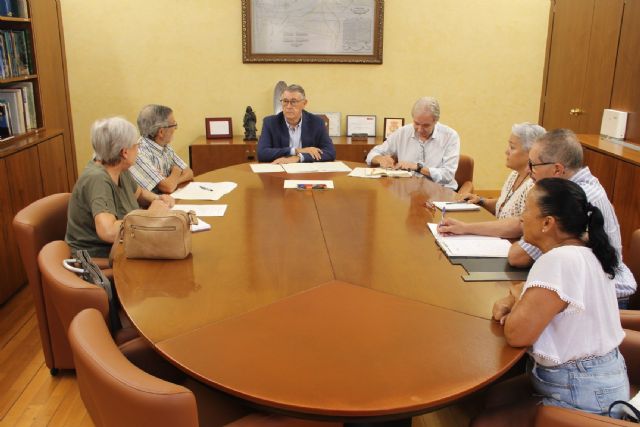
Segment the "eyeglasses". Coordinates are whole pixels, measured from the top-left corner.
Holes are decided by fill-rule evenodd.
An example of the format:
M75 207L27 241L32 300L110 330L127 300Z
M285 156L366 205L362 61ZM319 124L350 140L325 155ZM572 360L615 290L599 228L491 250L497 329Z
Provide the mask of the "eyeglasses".
M555 164L555 162L547 162L533 163L529 158L528 162L528 166L530 170L533 170L534 167L539 166Z
M305 100L303 99L290 99L292 100L286 99L281 99L280 101L283 106L285 106L289 104L293 107L294 107L299 103L300 103Z
M169 125L161 127L164 128L174 128L174 126L177 130L178 125L177 121L176 123Z

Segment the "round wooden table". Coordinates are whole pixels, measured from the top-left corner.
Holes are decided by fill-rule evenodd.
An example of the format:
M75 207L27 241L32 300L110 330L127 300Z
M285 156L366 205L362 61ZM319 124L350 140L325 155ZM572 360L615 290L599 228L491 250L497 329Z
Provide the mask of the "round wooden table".
M505 344L501 327L490 320L492 302L505 295L508 283L464 283L462 267L451 264L438 247L424 224L440 220L440 214L424 208L425 200L450 200L454 193L424 178L366 179L348 177L346 173L299 174L254 174L247 163L203 174L198 181L233 181L239 186L216 203L229 204L224 218L207 218L213 229L193 235L193 254L183 261L127 260L121 251L116 254L114 274L121 303L136 328L169 360L202 382L258 405L304 417L332 417L345 420L399 418L427 412L450 403L485 386L507 371L524 353ZM333 179L335 190L283 189L284 179ZM469 220L491 217L485 211L458 213L454 216Z

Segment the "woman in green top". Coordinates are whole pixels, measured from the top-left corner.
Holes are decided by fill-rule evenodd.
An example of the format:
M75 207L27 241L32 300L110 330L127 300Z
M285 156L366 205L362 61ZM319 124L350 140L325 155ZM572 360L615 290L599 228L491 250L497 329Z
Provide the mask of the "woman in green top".
M174 206L175 200L167 195L157 195L139 186L133 179L128 170L135 163L138 149L138 133L134 125L121 117L112 117L95 121L91 129L91 141L94 151L94 158L85 168L74 187L69 205L67 230L65 239L74 252L78 250L87 250L92 257L107 257L111 247L117 236L123 217L132 210L142 207L160 211L169 209Z

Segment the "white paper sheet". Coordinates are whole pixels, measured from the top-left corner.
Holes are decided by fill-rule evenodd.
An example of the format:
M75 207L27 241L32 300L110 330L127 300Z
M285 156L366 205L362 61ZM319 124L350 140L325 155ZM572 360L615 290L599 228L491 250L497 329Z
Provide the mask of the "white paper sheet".
M334 184L332 180L284 180L284 188L297 189L300 184L304 185L305 184L314 185L318 184L322 184L326 185L327 189L334 189Z
M338 161L336 162L324 162L302 163L293 163L283 164L282 166L287 173L301 173L334 172L351 172L352 169L342 162Z
M432 201L431 203L439 209L442 210L446 205L446 211L471 211L480 210L480 206L472 203L462 202L440 202Z
M192 224L191 227L191 232L197 232L209 230L211 229L211 225L203 220L199 218L198 219L198 224Z
M176 199L191 200L210 200L214 201L218 200L223 196L237 187L237 184L232 182L221 182L217 183L207 182L191 182L184 187L177 190L170 195Z
M438 244L449 257L469 257L492 258L506 258L511 244L508 240L495 237L471 235L461 235L443 236L437 230L438 224L432 223L426 224L434 236Z
M368 178L380 178L384 176L402 178L412 177L413 175L410 171L402 170L398 170L378 168L367 168L357 167L348 175L353 177Z
M227 206L226 204L221 204L217 205L211 204L204 205L176 204L173 208L173 210L181 210L187 212L193 210L198 217L220 217L224 216Z
M264 173L285 172L284 168L279 164L263 163L255 163L249 165L254 173Z

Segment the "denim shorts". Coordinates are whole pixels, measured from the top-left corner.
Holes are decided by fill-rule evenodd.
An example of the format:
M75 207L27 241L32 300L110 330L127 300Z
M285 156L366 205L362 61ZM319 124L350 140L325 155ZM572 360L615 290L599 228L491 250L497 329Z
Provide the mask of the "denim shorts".
M626 365L623 357L617 348L602 356L571 361L552 367L542 366L530 358L527 365L527 371L530 377L535 394L542 396L542 404L546 406L554 406L577 409L595 414L608 415L609 405L618 399L628 401L630 397L630 391ZM611 414L618 419L621 414Z

